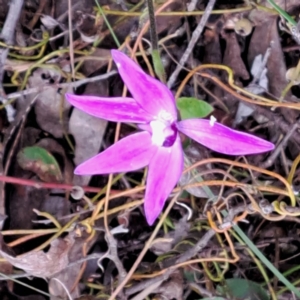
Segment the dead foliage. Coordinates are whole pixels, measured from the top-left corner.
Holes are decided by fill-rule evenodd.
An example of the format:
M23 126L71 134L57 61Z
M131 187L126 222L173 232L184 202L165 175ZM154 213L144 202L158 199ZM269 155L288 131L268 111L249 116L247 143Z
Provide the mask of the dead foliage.
M146 72L152 72L151 41L148 26L147 1L99 1L100 9L95 0L51 1L22 0L0 1L0 19L2 31L0 45L0 99L3 105L0 113L1 147L0 214L1 218L0 255L1 299L203 299L292 299L300 299L296 292L299 285L299 200L300 162L299 99L300 46L293 31L300 27L291 27L286 19L267 1L216 1L212 12L207 13L210 1L154 1L154 10L159 12L156 17L158 44L169 87L176 96L194 97L205 101L214 107L213 114L220 123L261 137L275 144L277 148L271 153L242 157L225 157L183 137L186 171L181 178L177 190L169 198L172 208L157 231L147 225L143 211L144 183L142 170L114 177L111 183L107 176L79 176L73 174L74 167L113 144L116 133L121 139L137 129L129 124L117 125L86 114L70 105L65 99L65 92L108 97L122 96L124 85L111 62L109 50L118 48L115 39L119 40L127 54L134 56ZM298 23L300 4L298 0L273 0ZM183 65L179 64L188 49L190 53ZM238 297L236 289L240 284L244 293ZM199 30L199 23L207 16L207 21ZM296 284L293 290L288 282Z

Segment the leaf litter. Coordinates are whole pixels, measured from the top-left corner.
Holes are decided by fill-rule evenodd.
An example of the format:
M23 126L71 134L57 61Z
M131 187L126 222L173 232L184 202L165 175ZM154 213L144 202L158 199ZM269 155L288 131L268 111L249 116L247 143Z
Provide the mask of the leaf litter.
M4 1L0 11L3 38L0 42L0 68L2 112L1 117L1 199L2 214L0 278L6 283L0 293L4 299L141 299L300 299L298 288L299 219L299 163L300 159L299 108L299 47L296 36L300 7L298 0L235 1L216 1L207 21L202 28L199 24L213 1L154 2L154 11L162 11L155 18L157 27L144 31L151 14L151 1L98 2L93 0L75 1L15 1L9 5ZM276 145L275 151L260 154L230 157L207 149L180 133L184 156L184 173L166 202L163 212L153 226L147 225L143 203L147 169L112 175L79 176L72 173L77 166L142 128L129 122L118 125L89 115L71 106L65 98L66 93L112 98L128 95L123 83L111 61L110 50L118 48L135 59L147 74L155 75L157 63L153 54L157 49L166 73L156 77L169 79L188 48L191 52L174 81L170 90L176 98L179 116L184 119L213 117L217 123L259 137ZM78 199L73 198L68 185L83 192ZM42 278L46 283L43 287L25 278ZM98 194L85 192L90 187L98 188ZM234 148L236 141L232 140L223 146ZM149 172L161 173L161 164ZM140 85L138 78L131 78L135 87ZM165 171L162 182L172 175ZM7 99L14 100L7 106Z

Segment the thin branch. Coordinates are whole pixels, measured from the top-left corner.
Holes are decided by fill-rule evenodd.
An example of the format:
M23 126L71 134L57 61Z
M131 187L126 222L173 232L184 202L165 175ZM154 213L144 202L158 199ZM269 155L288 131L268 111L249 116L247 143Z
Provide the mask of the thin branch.
M197 41L202 33L204 28L211 13L215 4L216 0L209 0L209 3L208 3L204 13L199 23L193 33L190 41L187 48L181 58L178 65L177 65L175 70L174 71L171 75L168 81L167 85L170 89L173 86L180 72L184 66L188 59Z
M62 83L60 84L47 85L40 87L36 87L25 90L22 91L9 94L5 97L0 96L0 100L8 100L31 94L41 92L48 89L55 88L59 89L60 88L64 88L71 87L76 88L87 83L99 81L107 79L113 75L117 74L117 72L116 71L112 71L105 74L102 74L94 77L82 79L75 82Z
M14 33L16 26L23 4L23 0L14 0L16 1L11 1L9 11L6 19L1 33L1 37L5 43L9 45L13 44L14 38ZM1 95L5 95L2 84L3 79L5 70L4 67L6 63L7 57L9 50L8 48L0 48L0 97L1 97L4 105L7 101ZM0 182L0 214L5 216L5 209L4 196L5 192L4 187L4 183ZM15 113L14 109L11 105L7 104L5 108L7 112L7 117L9 122L13 121ZM3 173L3 151L0 151L0 173Z
M74 59L74 55L73 38L72 20L72 9L71 0L68 0L68 17L69 35L69 46L70 64L72 75L72 79L76 78L75 77Z
M15 0L10 2L10 6L8 14L2 29L1 36L5 43L9 45L12 45L14 41L14 34L17 22L19 19L20 15L23 5L23 0ZM2 88L2 83L4 74L3 72L9 49L7 48L4 48L0 49L0 84Z
M43 189L41 188L48 189L60 189L69 191L73 191L74 185L70 184L55 183L39 182L34 180L21 178L12 177L3 175L0 172L0 183L2 182L20 185L29 186L33 187L37 189ZM81 187L85 192L98 193L104 189L102 188L87 186L81 186ZM117 192L115 190L111 190L111 194L113 194Z
M276 148L272 154L270 155L266 161L260 164L260 168L266 169L267 168L268 168L274 164L274 162L283 149L285 148L289 140L297 129L300 127L299 122L297 122L293 124L290 129L280 143Z
M8 13L1 33L1 37L7 45L12 45L14 41L14 34L16 26L20 16L23 5L23 0L15 0L10 2L9 12ZM5 95L2 84L3 79L4 75L4 68L7 58L9 50L8 48L0 48L0 96ZM12 122L15 112L14 108L10 105L6 106L8 120ZM3 98L3 103L7 102Z

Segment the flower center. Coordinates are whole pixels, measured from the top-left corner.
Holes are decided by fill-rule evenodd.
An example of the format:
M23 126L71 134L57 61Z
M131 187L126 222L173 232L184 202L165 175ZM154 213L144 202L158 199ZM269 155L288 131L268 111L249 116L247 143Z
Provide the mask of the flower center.
M170 122L174 121L172 115L168 112L164 110L161 110L158 115L158 120L164 121L166 122Z
M176 139L177 133L177 129L174 122L173 118L168 112L164 111L160 111L158 117L154 120L150 122L150 125L152 133L152 140L153 144L158 145L156 146L170 147L173 145Z
M164 142L165 138L164 130L167 128L166 124L162 122L157 120L158 121L151 121L150 124L152 131L152 141L155 145L160 146L162 146Z

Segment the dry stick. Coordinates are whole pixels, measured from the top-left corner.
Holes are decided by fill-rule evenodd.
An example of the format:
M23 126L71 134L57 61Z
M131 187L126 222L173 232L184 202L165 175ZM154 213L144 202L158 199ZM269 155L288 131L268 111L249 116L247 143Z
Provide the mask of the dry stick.
M216 0L209 0L209 3L208 3L204 13L199 23L193 33L190 41L187 48L181 58L178 65L177 65L175 70L174 71L171 75L168 81L167 85L170 89L173 86L180 72L184 66L190 55L197 41L202 33L205 26L213 8L215 4Z
M249 103L250 107L254 108L256 114L265 116L272 122L273 126L275 126L281 130L284 134L288 134L290 132L291 128L291 124L286 121L282 115L276 114L269 109L265 107L263 107L259 105L253 105ZM298 144L300 140L300 135L298 131L294 131L294 134L290 138Z
M75 77L74 60L74 56L73 39L72 21L72 9L71 0L68 0L68 16L69 34L69 46L70 52L69 50L70 60L70 64L71 68L72 78L73 80Z
M43 189L41 188L48 189L60 189L64 190L71 191L74 189L74 185L68 184L58 183L54 183L40 182L33 180L21 178L12 177L0 174L0 182L2 182L20 185L31 186L37 189ZM79 188L82 188L85 192L98 193L103 190L103 188L87 186L82 186ZM111 190L111 194L115 194L119 192L115 190Z
M119 283L121 283L125 280L127 273L118 255L117 242L116 240L110 231L108 221L108 209L110 193L112 183L113 175L114 174L109 174L108 182L107 187L105 198L104 207L104 222L105 234L105 238L107 242L109 250L109 257L114 263L118 271ZM116 127L114 143L117 143L119 138L121 125L119 121ZM125 87L124 86L122 96L125 97L127 92L127 88ZM123 298L123 293L120 297Z
M3 26L3 29L1 33L1 37L7 45L12 45L14 40L14 33L16 26L18 20L20 15L23 4L23 0L15 0L10 2L10 6L9 11L7 17ZM8 48L0 49L0 84L2 90L2 86L4 66L6 61L9 49Z
M131 300L135 300L148 299L148 296L153 293L156 293L157 291L157 290L163 282L165 280L161 279L160 281L156 281L155 283L147 285L143 291L142 291L138 294L134 296Z
M23 0L14 0L16 1L11 1L9 11L6 19L1 33L1 37L5 43L9 45L13 44L14 38L14 34L17 22L19 18L23 4ZM4 68L9 50L8 48L0 48L0 95L5 95L2 84L4 73ZM1 181L0 186L0 197L1 201L0 208L0 214L3 215L5 214L4 199L4 185ZM1 150L0 157L0 172L2 172L3 154ZM14 111L11 106L7 106L8 117L10 120L9 114L9 110L13 112ZM7 102L3 98L3 103Z
M132 54L133 56L135 52L136 53L138 46L141 41L143 36L146 32L150 24L149 19L144 25L139 34L137 38L136 39L134 46L132 50ZM175 0L168 0L163 4L156 10L155 15L156 16L164 9L174 1Z
M266 161L261 164L260 163L260 168L264 169L268 168L273 164L275 160L282 150L284 148L285 148L287 143L296 130L300 127L299 122L296 122L286 134L285 136L280 143L276 148L274 152L270 155Z
M138 267L142 259L150 247L157 234L163 223L165 219L169 213L175 202L178 198L181 191L180 190L173 198L170 202L155 228L145 245L142 251L141 252L133 265L125 278L118 286L114 292L113 292L108 300L114 300L116 296L117 296L124 287L126 284L130 279L134 272Z
M1 37L7 45L12 45L14 41L14 34L17 22L19 19L23 4L23 0L16 0L10 2L10 8L1 33ZM9 50L8 48L0 48L0 96L5 94L2 84L4 73L4 68L7 58ZM8 115L13 114L14 110L11 106L7 106L6 108L7 110L9 122L12 117ZM7 101L3 100L4 104Z
M36 87L21 91L12 93L7 95L6 97L2 97L0 94L0 101L5 100L14 99L22 96L29 95L29 94L41 92L47 89L56 88L58 89L61 88L71 87L76 88L82 85L92 82L99 81L107 79L113 75L117 74L117 71L112 71L105 74L102 74L94 77L82 79L75 82L70 83L70 82L58 84L49 85L45 85L41 87Z
M125 290L125 294L126 296L130 296L145 289L149 286L157 283L161 281L166 281L169 277L175 270L174 270L170 268L170 269L161 275L159 275L154 278L147 279L132 286Z
M47 0L40 0L39 5L39 6L33 17L27 26L31 31L35 25L38 21L42 13L44 8L47 3Z
M11 124L12 127L9 133L10 134L5 135L2 144L3 144L3 148L6 149L8 142L13 138L11 137L15 134L12 144L6 158L5 162L2 162L4 168L3 171L3 175L7 175L9 167L18 144L26 122L27 116L29 112L35 103L38 97L38 95L36 95L31 101L26 109L20 113L19 111L18 115L23 115L21 116L20 121L17 115L16 119ZM6 201L5 200L5 195L4 193L0 195L0 199L1 203ZM5 187L4 182L2 182L3 186L4 189Z
M188 250L180 256L178 257L174 263L174 265L182 263L189 260L193 257L194 257L205 248L208 244L208 243L215 234L215 232L213 229L209 229L203 236L192 248ZM140 291L146 287L162 280L164 281L167 280L170 275L176 270L176 265L175 268L169 267L167 271L160 275L154 278L148 279L126 289L125 294L125 295L129 296Z

